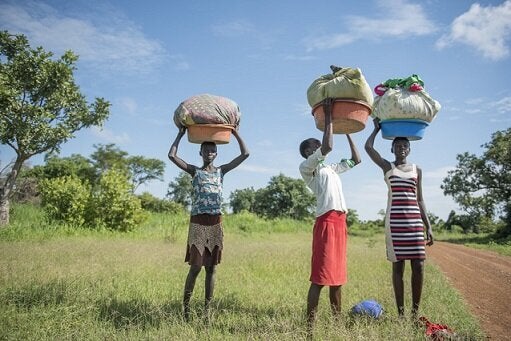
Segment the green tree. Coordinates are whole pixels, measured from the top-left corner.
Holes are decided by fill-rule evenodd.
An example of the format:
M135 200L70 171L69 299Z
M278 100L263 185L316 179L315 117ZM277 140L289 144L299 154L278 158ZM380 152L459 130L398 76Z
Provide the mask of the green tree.
M81 226L85 223L86 211L90 201L90 189L88 184L84 184L81 180L74 176L65 176L57 178L43 179L40 183L40 187L42 199L42 204L46 213L48 218L52 221L62 221L73 226Z
M188 209L191 205L192 195L192 179L190 175L182 170L174 180L169 183L167 192L166 196L173 201L180 203L184 207Z
M127 163L128 169L131 175L131 177L133 192L142 184L146 183L149 181L156 180L163 181L163 176L165 168L165 163L158 159L150 158L146 158L142 156L132 156L128 158Z
M14 185L24 162L34 155L60 149L60 145L73 137L75 132L83 128L102 124L109 115L109 102L97 97L93 103L89 104L75 83L73 74L78 57L71 51L65 52L59 59L53 60L51 52L47 52L41 47L32 50L25 35L12 35L7 31L1 31L0 36L0 141L13 149L16 155L14 163L0 191L0 226L9 223L9 200L12 195Z
M149 182L147 181L158 180L163 181L163 176L165 167L165 163L158 159L150 158L146 158L142 156L130 156L127 152L122 150L113 144L102 145L100 144L93 146L97 149L91 154L91 159L98 175L108 170L113 169L129 174L133 193L142 184Z
M83 156L78 154L73 154L70 156L61 158L54 155L48 155L45 159L45 165L37 165L21 173L20 176L28 178L35 178L39 180L46 179L51 179L68 176L75 176L85 183L94 184L96 181L96 177L95 170L90 160Z
M125 151L123 151L112 143L112 144L103 145L101 144L95 144L92 146L96 149L91 155L91 159L94 166L98 174L105 172L111 169L116 169L124 172L128 171L127 163L128 153Z
M287 217L295 219L303 219L311 216L313 212L315 203L315 198L312 193L308 190L303 180L291 178L280 174L271 178L267 187L257 190L255 196L254 211L259 215L271 218L282 217Z
M183 211L183 206L176 202L166 199L162 199L158 198L147 192L144 192L136 197L140 198L142 209L152 212L156 212L161 213L161 212L172 213L177 213Z
M485 150L480 158L466 152L457 156L458 164L454 170L449 171L441 187L446 195L451 195L453 198L468 215L477 219L483 219L493 218L496 212L502 212L505 226L501 233L505 236L511 235L511 127L506 130L494 132L490 142L482 145Z
M229 204L234 214L235 213L239 213L244 210L251 212L254 212L254 208L256 192L252 187L239 190L235 190L231 192L230 197Z
M427 211L427 213L428 219L431 225L435 225L439 224L439 217L433 213L429 211Z
M88 207L88 213L86 216L86 220L90 226L99 227L105 227L109 229L124 231L129 231L133 229L143 222L147 217L141 206L140 199L132 194L129 177L121 171L115 169L111 169L102 174L97 187L92 196L91 203Z
M346 216L347 222L347 224L349 227L360 224L360 221L358 213L355 209L348 209L348 212Z

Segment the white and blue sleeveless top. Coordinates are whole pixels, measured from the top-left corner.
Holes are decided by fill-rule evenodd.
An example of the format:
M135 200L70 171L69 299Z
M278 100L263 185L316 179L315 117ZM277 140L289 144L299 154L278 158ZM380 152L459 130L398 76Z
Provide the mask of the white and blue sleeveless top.
M216 215L221 214L222 198L223 176L220 168L218 168L214 171L210 172L201 169L197 169L192 180L192 185L193 189L192 194L192 202L191 215L205 214Z

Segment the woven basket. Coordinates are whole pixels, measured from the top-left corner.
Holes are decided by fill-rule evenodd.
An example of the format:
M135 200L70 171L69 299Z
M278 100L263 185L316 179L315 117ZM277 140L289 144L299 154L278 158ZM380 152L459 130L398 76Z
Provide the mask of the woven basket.
M332 116L333 134L349 134L358 132L364 129L366 121L372 110L368 104L362 101L346 99L335 99L332 108ZM314 116L316 127L323 132L324 128L324 112L322 102L312 108L312 115Z
M213 142L217 144L225 144L229 143L230 138L232 129L235 127L231 125L221 124L195 124L187 127L188 135L188 142L200 144L204 142Z

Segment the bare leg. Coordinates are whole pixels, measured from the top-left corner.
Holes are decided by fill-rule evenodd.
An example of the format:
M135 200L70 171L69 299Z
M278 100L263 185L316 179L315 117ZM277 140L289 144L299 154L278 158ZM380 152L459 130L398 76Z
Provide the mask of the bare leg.
M190 311L189 302L192 295L197 277L201 270L201 267L196 265L190 265L190 269L185 282L183 301L184 317L185 321L189 321L190 317Z
M416 260L411 260L412 275L411 279L412 289L412 300L413 304L412 309L412 317L416 322L419 306L420 304L423 285L424 269L424 260L414 259Z
M330 286L329 295L332 312L333 312L334 316L340 316L341 310L341 308L342 286Z
M398 261L392 263L392 273L393 285L395 297L396 304L398 311L398 315L403 318L404 314L404 287L403 280L404 268L405 264L404 261Z
M309 335L312 335L312 331L318 306L320 294L322 287L324 286L311 283L308 293L307 302L307 330Z
M205 283L205 313L206 319L209 323L209 311L210 303L213 297L214 293L215 279L216 267L217 266L214 265L210 266L206 266L205 268L206 272Z

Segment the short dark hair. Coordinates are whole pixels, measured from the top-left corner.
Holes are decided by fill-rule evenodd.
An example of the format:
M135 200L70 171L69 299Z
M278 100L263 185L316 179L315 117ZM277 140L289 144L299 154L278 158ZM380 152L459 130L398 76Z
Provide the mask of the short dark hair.
M314 144L319 144L321 143L318 139L314 138L309 138L307 139L302 141L299 147L299 150L302 157L306 158L306 156L304 153L306 148L310 147Z
M200 147L201 151L203 148L204 147L208 145L211 145L216 147L216 143L211 141L203 141Z
M395 143L396 143L400 141L404 141L408 142L408 146L410 141L407 137L395 137L392 142L391 148L391 152L394 152L394 148L393 150Z
M392 142L392 147L394 146L396 142L401 141L405 141L409 143L410 142L408 138L406 137L395 137Z

